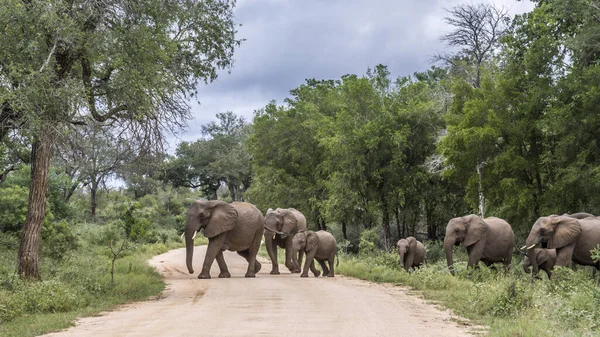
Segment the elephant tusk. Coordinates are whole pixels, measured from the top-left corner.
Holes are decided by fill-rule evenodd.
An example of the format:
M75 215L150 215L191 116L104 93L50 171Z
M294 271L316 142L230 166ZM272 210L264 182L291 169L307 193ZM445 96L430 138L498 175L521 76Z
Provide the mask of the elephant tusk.
M529 247L527 247L527 250L534 248L536 245L537 244L534 244Z
M192 237L192 240L194 240L197 234L197 231L195 231Z
M524 245L524 246L519 249L523 250L526 249L526 245Z
M183 232L180 237L182 240L184 238L185 232Z
M275 239L276 235L276 233L273 233L273 239Z

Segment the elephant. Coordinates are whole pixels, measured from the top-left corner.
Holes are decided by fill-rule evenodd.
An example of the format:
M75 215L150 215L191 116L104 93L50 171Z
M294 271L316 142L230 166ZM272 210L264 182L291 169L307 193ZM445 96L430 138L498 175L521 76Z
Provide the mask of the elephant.
M317 278L321 273L314 267L314 259L316 259L323 269L323 276L334 277L334 266L333 262L337 252L337 248L336 241L333 235L326 231L321 230L317 231L301 231L296 234L293 239L293 249L298 252L302 251L306 252L306 259L301 277L308 277L308 272L309 268ZM325 265L325 261L329 263L329 268Z
M583 219L592 217L592 218L597 216L594 215L589 213L583 212L580 212L571 214L566 213L561 216L566 216L578 219Z
M411 268L420 267L424 260L425 254L425 248L423 244L411 236L404 239L400 239L397 243L397 248L400 259L400 267L405 269L408 272Z
M590 251L600 244L600 219L593 217L578 219L568 216L549 216L538 218L532 227L526 241L524 248L531 263L534 275L539 271L537 256L534 248L539 245L540 248L556 249L556 265L561 266L567 266L571 265L571 260L577 264L593 266L600 270L599 263L593 260Z
M552 272L556 263L557 256L556 253L556 249L551 249L535 248L536 261L539 269L541 269L545 271L549 279L551 278ZM531 262L528 256L525 256L523 262L523 268L526 273L531 273Z
M293 273L299 273L303 256L303 252L299 252L298 257L293 252L292 241L295 234L300 231L306 231L307 228L305 216L299 211L293 208L284 209L278 208L275 210L269 208L265 216L264 221L265 234L264 235L267 251L272 263L272 269L270 274L280 274L277 258L277 247L285 248L285 255L286 259L285 266Z
M483 219L476 215L473 214L462 217L452 218L447 225L444 243L444 248L448 267L452 275L454 275L454 269L452 255L452 245L458 246L461 242L465 246L468 254L468 267L473 267L477 265L480 260L489 266L493 263L502 262L506 273L510 268L515 241L514 233L510 225L505 220L494 217L490 217Z
M242 202L227 203L222 201L216 200L207 201L197 200L190 207L187 214L187 221L184 233L186 245L186 262L189 273L195 273L192 264L194 245L194 239L198 231L202 229L209 241L204 262L198 278L203 279L211 279L210 270L215 257L220 269L219 278L227 278L231 276L226 265L223 254L224 250L235 251L249 262L248 268L245 277L253 277L261 269L261 265L256 259L264 229L263 224L264 219L260 210L250 203Z

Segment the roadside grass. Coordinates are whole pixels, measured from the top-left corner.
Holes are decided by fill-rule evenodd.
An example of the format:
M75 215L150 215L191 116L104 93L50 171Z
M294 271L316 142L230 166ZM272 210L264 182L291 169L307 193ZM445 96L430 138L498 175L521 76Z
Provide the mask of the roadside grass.
M111 310L119 305L135 301L145 300L160 293L164 288L165 284L156 270L146 263L152 256L185 246L177 236L175 230L165 243L143 244L131 243L123 257L116 260L115 267L115 283L112 287L110 273L111 257L108 247L103 240L103 235L107 230L106 226L83 224L75 228L80 244L78 249L59 261L45 257L41 258L40 265L42 281L36 282L20 280L16 274L16 248L18 248L18 238L3 238L0 248L0 337L28 337L63 329L73 325L78 317L92 316L104 311ZM199 239L196 244L204 244L205 240Z
M476 270L466 270L466 262L456 262L457 274L454 278L448 271L445 261L433 262L412 273L408 273L398 267L398 257L396 253L383 253L369 256L344 256L340 262L337 273L365 280L408 286L422 294L425 299L437 302L451 309L456 314L469 319L478 324L482 324L490 327L489 336L600 336L600 290L586 268L576 272L566 268L557 268L552 280L545 279L533 280L530 275L524 273L519 264L514 263L511 272L505 276L501 268L495 270L482 266Z

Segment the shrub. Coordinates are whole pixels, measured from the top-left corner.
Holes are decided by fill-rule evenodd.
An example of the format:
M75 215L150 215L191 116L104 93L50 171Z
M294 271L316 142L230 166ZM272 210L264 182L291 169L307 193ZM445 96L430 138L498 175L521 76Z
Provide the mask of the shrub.
M56 259L60 260L67 254L77 249L79 245L77 239L67 222L63 220L59 222L52 222L45 224L42 228L42 253Z
M377 244L379 241L379 232L378 228L372 228L365 230L361 233L360 237L359 250L360 255L368 256L373 255L377 252Z

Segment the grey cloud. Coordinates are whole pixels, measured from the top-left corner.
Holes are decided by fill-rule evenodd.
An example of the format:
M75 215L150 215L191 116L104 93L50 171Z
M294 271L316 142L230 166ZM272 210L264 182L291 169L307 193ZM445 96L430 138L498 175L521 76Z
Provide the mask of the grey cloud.
M304 83L306 78L335 79L347 73L364 74L367 68L380 63L387 65L393 76L403 76L430 68L430 57L444 48L438 38L449 28L443 23L444 8L465 1L426 0L422 1L374 0L369 1L315 0L306 1L260 0L240 0L235 11L236 20L243 25L239 30L239 37L247 39L236 52L234 57L236 61L231 73L222 72L216 82L199 88L200 105L193 105L192 110L196 120L190 123L189 130L181 138L189 141L197 138L199 126L213 120L216 113L230 110L251 121L254 110L262 107L274 98L281 104L290 90ZM500 0L494 3L511 9L511 15L532 9L534 5L527 1Z

